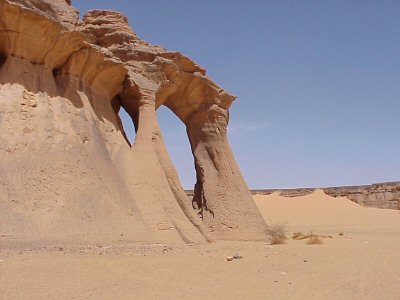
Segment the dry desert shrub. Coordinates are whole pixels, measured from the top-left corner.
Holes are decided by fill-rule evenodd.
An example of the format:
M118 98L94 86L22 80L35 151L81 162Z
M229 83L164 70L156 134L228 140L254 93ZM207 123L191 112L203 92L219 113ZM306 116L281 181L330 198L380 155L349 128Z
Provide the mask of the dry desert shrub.
M311 232L308 234L304 234L300 232L296 232L292 234L292 239L297 240L303 240L307 239L307 245L319 245L323 244L323 242L322 238L326 238L327 236L318 235Z
M285 225L283 224L274 224L270 226L269 226L267 231L268 237L269 235L269 240L272 245L283 244L285 244L286 240L288 239L287 234L287 229Z
M307 243L305 244L310 245L320 245L324 243L321 237L317 235L313 235L309 237Z
M305 238L305 235L303 233L299 232L296 232L292 234L292 239L297 240L301 240Z

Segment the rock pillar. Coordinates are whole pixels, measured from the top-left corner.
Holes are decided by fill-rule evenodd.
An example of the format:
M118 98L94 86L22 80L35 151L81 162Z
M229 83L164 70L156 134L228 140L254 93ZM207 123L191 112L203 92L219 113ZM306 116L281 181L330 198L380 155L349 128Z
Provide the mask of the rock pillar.
M259 212L252 198L248 188L236 163L227 138L228 111L214 104L194 114L186 120L187 131L195 161L197 179L192 203L194 208L201 217L211 233L211 236L217 239L236 240L266 240L266 225Z

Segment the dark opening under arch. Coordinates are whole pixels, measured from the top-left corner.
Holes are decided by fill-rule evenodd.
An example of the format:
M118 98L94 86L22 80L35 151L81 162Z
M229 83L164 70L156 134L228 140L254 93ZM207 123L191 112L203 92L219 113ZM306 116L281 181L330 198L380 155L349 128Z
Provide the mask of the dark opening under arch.
M2 67L5 62L7 58L4 54L0 53L0 69Z

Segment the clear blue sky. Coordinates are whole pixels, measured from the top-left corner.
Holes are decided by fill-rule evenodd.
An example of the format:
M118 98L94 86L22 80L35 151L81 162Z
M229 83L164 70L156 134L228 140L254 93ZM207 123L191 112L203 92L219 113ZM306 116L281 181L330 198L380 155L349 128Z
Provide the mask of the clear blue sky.
M339 1L310 1L168 0L127 1L123 0L73 0L73 5L83 12L95 8L119 10L129 17L130 24L139 36L149 42L184 53L206 68L209 76L224 88L238 97L232 108L229 134L232 148L250 188L273 188L364 184L383 181L400 180L400 1ZM170 111L163 109L158 114L166 142L185 188L192 188L195 181L193 162L184 128Z

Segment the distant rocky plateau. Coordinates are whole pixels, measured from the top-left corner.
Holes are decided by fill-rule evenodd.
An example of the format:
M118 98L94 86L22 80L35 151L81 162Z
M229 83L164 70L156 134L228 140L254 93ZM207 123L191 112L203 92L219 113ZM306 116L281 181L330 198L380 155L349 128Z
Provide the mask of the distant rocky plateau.
M387 209L393 209L400 210L400 182L385 182L383 183L379 183L368 185L354 186L332 187L320 188L328 195L334 197L346 197L353 201L363 206ZM295 197L307 195L315 191L318 188L297 188L295 189L271 189L251 190L252 194L270 194L275 192L279 192L281 196L288 197Z

